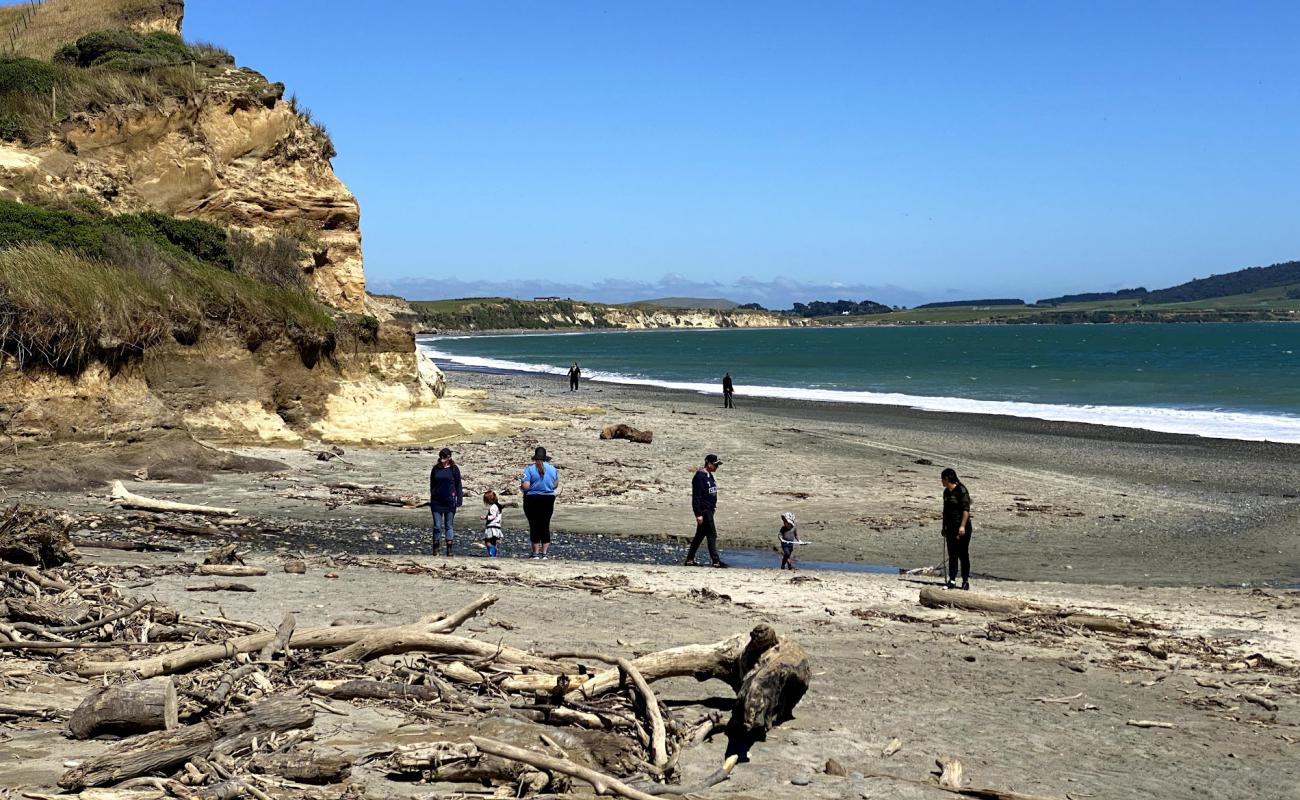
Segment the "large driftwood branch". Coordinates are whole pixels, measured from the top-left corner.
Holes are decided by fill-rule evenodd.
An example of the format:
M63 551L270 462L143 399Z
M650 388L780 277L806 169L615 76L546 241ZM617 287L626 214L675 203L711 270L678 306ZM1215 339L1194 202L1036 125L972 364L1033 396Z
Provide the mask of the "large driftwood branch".
M693 676L700 680L715 678L725 681L737 689L741 678L734 673L748 638L745 634L738 634L723 641L711 644L682 646L652 653L631 660L632 665L650 682L672 677ZM621 670L616 667L598 673L590 680L568 693L567 698L579 700L594 698L621 686Z
M115 480L112 485L110 503L119 507L161 513L186 513L225 516L237 516L238 510L231 508L205 506L151 498L137 495L127 490L121 480Z
M710 645L693 645L665 650L632 659L629 664L650 682L669 677L692 676L699 680L718 679L727 682L737 693L738 702L733 713L733 721L743 724L743 728L752 735L760 736L773 726L788 718L807 688L811 673L805 651L794 641L780 638L770 626L762 624L753 629L748 636L740 634ZM594 698L620 685L622 669L617 667L598 674L565 696L571 702Z
M443 633L431 632L428 626L415 625L376 630L323 658L327 662L358 661L377 656L419 651L448 655L469 656L507 664L530 667L548 673L562 673L566 670L562 664L509 646L497 645Z
M1155 624L1123 617L1111 617L1082 613L1055 605L1031 603L1015 599L942 588L927 587L920 590L919 601L925 607L938 609L945 608L1008 616L1031 614L1058 619L1062 623L1099 632L1127 635L1131 635L1158 628Z
M601 772L581 766L569 760L554 757L523 748L513 746L483 737L471 736L470 741L481 752L519 762L543 770L564 774L581 780L591 785L597 793L601 795L613 793L631 800L658 800L655 796L643 792Z
M82 677L135 671L143 678L179 672L242 653L258 651L274 640L276 633L267 631L233 638L221 643L192 646L151 657L121 661L86 661L74 666L74 670ZM393 629L387 626L363 625L309 628L295 631L289 641L290 647L301 649L333 649L348 646L370 635ZM488 594L441 620L419 626L431 634L442 634L453 630L498 600L495 595ZM486 650L496 652L491 646L472 642L481 647L474 652L480 655Z
M315 718L311 703L297 698L279 697L263 701L245 712L234 713L209 721L176 729L145 734L123 741L66 772L59 780L60 787L71 790L117 783L127 779L176 767L193 758L217 751L230 753L246 747L255 737L310 726Z

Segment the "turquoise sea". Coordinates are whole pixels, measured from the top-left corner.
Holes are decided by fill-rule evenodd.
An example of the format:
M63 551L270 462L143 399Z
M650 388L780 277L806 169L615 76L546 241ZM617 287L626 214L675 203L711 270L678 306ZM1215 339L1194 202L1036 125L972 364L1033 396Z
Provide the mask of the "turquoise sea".
M691 330L420 338L420 345L437 360L470 368L535 371L563 375L572 361L579 361L588 380L642 384L717 393L723 371L731 371L738 395L908 406L931 411L987 413L1104 424L1215 437L1300 443L1300 323L1237 323L1229 324L957 326Z

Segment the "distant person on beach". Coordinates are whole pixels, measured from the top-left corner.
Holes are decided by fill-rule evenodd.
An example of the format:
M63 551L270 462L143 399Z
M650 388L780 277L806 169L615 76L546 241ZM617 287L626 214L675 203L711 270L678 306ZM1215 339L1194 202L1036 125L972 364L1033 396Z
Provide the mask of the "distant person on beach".
M540 446L535 449L532 463L523 470L520 486L523 496L523 509L529 524L532 558L545 560L549 558L551 535L550 525L553 514L559 477L557 468L551 464L545 448Z
M721 560L717 547L717 533L714 520L717 503L717 486L713 473L721 466L722 462L717 455L710 454L705 457L703 466L696 471L692 483L692 505L697 525L696 531L684 562L685 566L697 566L695 558L701 542L707 540L708 549L713 567L726 568L727 564Z
M481 518L484 522L483 543L487 549L489 557L494 558L498 556L498 545L502 537L502 511L495 491L489 489L483 493L483 501L486 508L485 514Z
M968 590L970 568L969 545L973 528L971 521L971 499L968 491L953 468L944 468L941 473L941 482L944 488L943 497L943 524L942 531L947 547L948 559L946 588L955 588L955 580L959 566L962 580L961 589Z
M799 538L793 512L786 512L781 514L782 525L779 531L779 537L782 555L781 569L797 570L794 555L795 546L803 543Z
M438 462L433 466L430 475L430 506L433 517L433 553L437 556L440 537L445 545L446 556L453 556L454 530L454 518L457 510L463 502L462 481L459 468L452 458L452 451L445 447L440 450Z
M578 391L581 374L581 370L577 362L575 360L568 371L568 375L570 391Z
M729 372L725 373L722 381L722 385L724 401L724 408L734 408L734 403L733 399L734 391L734 384Z

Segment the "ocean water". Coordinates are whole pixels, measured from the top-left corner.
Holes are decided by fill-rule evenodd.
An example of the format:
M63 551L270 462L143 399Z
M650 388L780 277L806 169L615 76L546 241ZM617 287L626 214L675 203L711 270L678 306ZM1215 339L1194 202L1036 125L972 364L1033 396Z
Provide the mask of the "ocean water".
M906 406L936 412L985 413L1102 424L1222 438L1300 443L1300 323L1240 323L1232 324L952 326L614 332L456 337L421 337L419 344L438 360L466 367L564 374L572 361L579 361L586 379L717 393L724 370L733 374L738 399L753 396Z

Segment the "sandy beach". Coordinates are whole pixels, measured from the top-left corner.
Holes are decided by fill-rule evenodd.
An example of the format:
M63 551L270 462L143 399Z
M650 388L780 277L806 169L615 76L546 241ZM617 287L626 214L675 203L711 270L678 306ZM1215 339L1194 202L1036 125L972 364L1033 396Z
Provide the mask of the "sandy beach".
M505 495L508 557L490 563L472 543L479 507L472 494L461 514L460 558L429 557L426 509L359 504L349 485L422 499L436 445L395 450L352 448L325 462L308 450L240 449L241 464L275 462L264 471L216 471L207 482L128 481L139 495L238 508L244 520L211 537L169 531L144 514L110 509L99 486L65 493L7 489L9 498L61 507L75 514L88 539L148 538L182 544L187 553L139 554L84 548L85 560L191 617L216 615L272 626L288 611L307 624L396 623L464 604L486 588L502 598L464 634L548 651L582 649L634 655L670 646L714 641L767 622L808 649L813 681L793 720L775 729L710 797L923 798L953 796L929 785L936 758L961 758L970 785L1045 797L1297 797L1295 759L1300 723L1300 592L1285 587L1300 579L1294 446L1198 439L1079 425L744 398L728 413L716 397L589 383L576 393L546 376L452 372L455 402L494 423L472 440L452 443L470 493L491 486ZM808 560L915 567L938 561L939 468L957 467L975 496L974 587L980 593L1154 625L1115 636L1061 624L922 607L917 598L936 578L821 570L779 573L774 548L780 511L796 512ZM351 782L368 797L483 797L467 785L395 783L365 757L381 746L421 740L432 729L394 703L334 703L342 710L317 721L316 743L358 759ZM723 551L769 551L770 567L720 570L630 562L677 557L692 532L688 482L706 451L721 454L719 522ZM106 741L66 742L54 724L20 719L0 731L3 785L47 792L68 762L104 751ZM554 561L525 561L517 473L539 443L551 452L562 474ZM254 592L213 596L185 591L201 579L178 568L221 541L239 542L248 562L271 572L245 581ZM33 703L69 710L86 690L59 673L7 655L13 675L0 703ZM657 684L661 699L679 715L726 706L727 688L676 677ZM683 781L705 776L721 761L727 744L719 736L682 755ZM599 440L601 427L621 422L655 433L652 445ZM564 583L580 576L619 577L619 587L595 592ZM282 575L280 562L303 557L306 575ZM27 465L7 480L36 478L40 467ZM846 775L825 774L828 758L844 766ZM888 757L881 752L896 737L902 746Z
M724 410L718 397L633 386L588 383L572 394L561 377L455 371L449 375L457 405L486 421L484 433L452 444L471 498L457 522L470 540L482 513L474 496L490 486L503 495L506 529L524 529L517 478L536 445L545 446L563 475L555 519L557 557L582 559L585 548L564 533L674 541L689 540L695 525L689 508L690 478L707 452L722 455L717 521L722 548L772 551L782 510L795 512L802 538L814 542L798 552L806 560L917 567L941 560L939 470L954 466L971 491L974 505L973 569L980 575L1009 579L1140 585L1285 586L1300 583L1299 446L1200 438L1030 419L933 413L893 407L747 399L741 389L736 410ZM246 514L334 528L368 526L395 531L390 540L342 542L352 550L420 552L428 511L333 503L328 483L349 482L427 498L427 475L438 446L423 449L349 449L344 458L322 463L306 450L245 448L238 455L286 464L287 472L220 472L209 482L142 487L143 492L242 509ZM84 512L103 509L97 492L21 494ZM651 445L597 438L602 427L620 422L655 433ZM37 465L23 485L39 485Z

